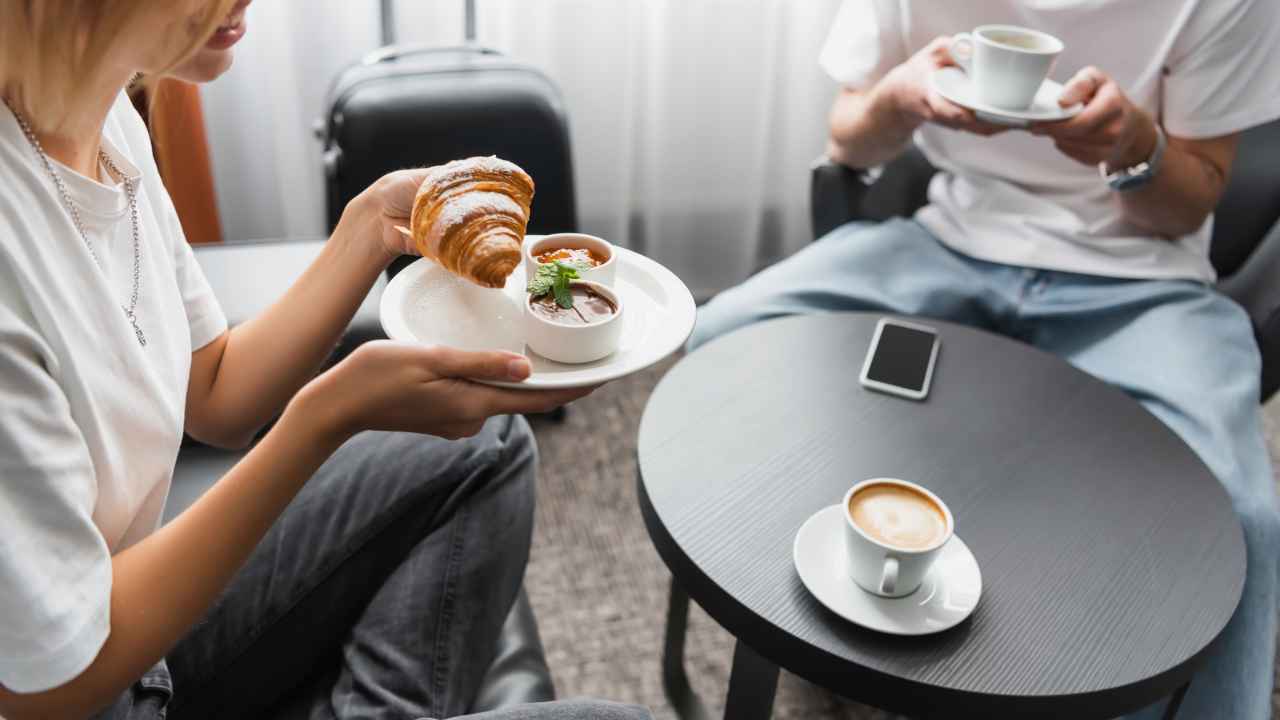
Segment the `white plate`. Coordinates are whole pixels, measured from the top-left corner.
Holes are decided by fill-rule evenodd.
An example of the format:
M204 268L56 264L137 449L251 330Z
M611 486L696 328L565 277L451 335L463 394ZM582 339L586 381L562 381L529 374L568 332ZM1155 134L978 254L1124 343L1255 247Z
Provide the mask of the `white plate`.
M929 572L920 588L910 595L900 598L884 598L860 589L848 575L844 531L843 507L837 504L822 509L809 518L797 533L793 548L794 563L803 584L828 609L851 622L873 630L896 635L923 635L949 629L967 618L977 606L982 590L981 574L975 558L959 536L953 536Z
M621 344L616 352L598 361L580 364L562 364L543 358L525 347L522 331L526 279L523 267L516 267L502 290L483 288L457 277L430 260L419 259L394 276L382 297L380 311L383 328L392 339L450 346L467 350L501 349L524 354L531 359L533 374L522 383L489 383L506 387L537 389L572 388L599 384L637 372L668 356L682 346L692 331L697 311L692 296L680 279L660 264L640 254L614 246L620 264L614 288L622 297L625 308ZM527 236L527 243L541 236Z
M1057 104L1064 86L1047 78L1042 84L1030 106L1024 110L1008 110L985 104L977 100L976 95L967 75L958 67L950 66L933 71L930 80L935 90L946 99L975 111L978 118L993 123L1014 126L1024 126L1033 121L1058 121L1075 117L1083 108L1082 102L1063 109Z

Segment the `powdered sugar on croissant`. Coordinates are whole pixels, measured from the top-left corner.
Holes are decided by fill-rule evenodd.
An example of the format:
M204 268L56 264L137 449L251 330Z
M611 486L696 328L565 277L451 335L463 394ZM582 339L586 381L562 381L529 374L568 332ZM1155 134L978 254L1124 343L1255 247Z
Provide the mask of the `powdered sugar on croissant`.
M415 244L422 255L433 259L451 272L485 287L500 288L521 260L521 246L527 225L534 188L533 180L517 165L495 157L473 157L430 168L416 195L411 220L411 228Z

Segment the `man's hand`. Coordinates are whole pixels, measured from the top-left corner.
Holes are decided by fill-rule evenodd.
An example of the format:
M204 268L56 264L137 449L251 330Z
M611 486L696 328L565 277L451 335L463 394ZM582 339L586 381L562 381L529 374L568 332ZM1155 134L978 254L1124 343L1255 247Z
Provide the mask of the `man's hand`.
M934 123L953 129L988 136L1010 130L1009 126L990 123L977 119L973 111L943 98L933 87L929 77L938 69L956 64L949 51L950 37L940 35L906 61L889 72L876 89L884 92L903 121L913 129L926 122Z
M1156 144L1156 129L1154 120L1130 100L1113 80L1100 70L1091 66L1081 70L1067 83L1059 100L1060 106L1066 107L1083 102L1086 106L1077 116L1064 121L1036 123L1031 127L1032 134L1051 137L1060 152L1081 163L1092 166L1104 164L1108 171L1134 166L1150 158Z

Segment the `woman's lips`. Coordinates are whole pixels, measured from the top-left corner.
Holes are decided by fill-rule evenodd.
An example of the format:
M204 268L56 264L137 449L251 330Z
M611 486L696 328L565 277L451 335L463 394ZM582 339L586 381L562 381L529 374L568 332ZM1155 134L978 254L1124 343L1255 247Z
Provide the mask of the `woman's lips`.
M237 43L244 35L246 31L245 12L249 2L245 1L237 4L225 23L216 29L213 35L206 43L207 48L215 50L223 50L228 49Z

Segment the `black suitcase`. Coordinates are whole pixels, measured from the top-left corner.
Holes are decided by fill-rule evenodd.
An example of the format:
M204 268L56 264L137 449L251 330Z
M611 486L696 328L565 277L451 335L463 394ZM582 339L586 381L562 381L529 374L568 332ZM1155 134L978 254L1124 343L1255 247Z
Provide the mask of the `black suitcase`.
M519 164L534 180L536 187L528 229L531 234L574 231L577 224L568 124L560 92L553 82L538 70L474 44L474 15L469 3L467 18L468 44L454 49L387 45L342 71L329 89L327 115L317 124L317 133L323 143L329 228L334 228L347 202L386 172L408 167L435 165L464 157L495 155ZM384 40L392 22L384 4ZM392 268L393 275L408 259L404 258Z

